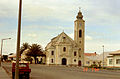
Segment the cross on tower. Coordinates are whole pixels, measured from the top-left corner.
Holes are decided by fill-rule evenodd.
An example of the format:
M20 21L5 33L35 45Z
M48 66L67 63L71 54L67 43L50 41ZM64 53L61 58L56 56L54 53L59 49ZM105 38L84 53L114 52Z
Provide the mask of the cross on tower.
M81 7L79 7L79 13L81 11Z

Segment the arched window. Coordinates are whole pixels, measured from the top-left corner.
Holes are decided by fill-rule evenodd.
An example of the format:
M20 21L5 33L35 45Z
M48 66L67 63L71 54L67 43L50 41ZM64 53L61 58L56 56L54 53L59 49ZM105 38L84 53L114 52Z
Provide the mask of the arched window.
M64 53L66 51L66 47L64 47L63 49Z
M54 55L54 51L51 51L51 55Z
M79 37L82 37L82 30L79 30Z
M53 63L53 59L51 59L51 63Z
M76 56L77 52L76 54L76 50L74 53L74 56Z

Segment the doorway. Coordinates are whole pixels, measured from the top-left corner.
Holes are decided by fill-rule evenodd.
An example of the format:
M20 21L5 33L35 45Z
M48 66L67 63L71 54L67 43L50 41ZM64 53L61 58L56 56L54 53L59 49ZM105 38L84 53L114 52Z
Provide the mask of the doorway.
M66 65L67 64L67 60L68 59L64 58L62 60L62 65Z
M81 66L81 61L79 59L78 63L78 66Z

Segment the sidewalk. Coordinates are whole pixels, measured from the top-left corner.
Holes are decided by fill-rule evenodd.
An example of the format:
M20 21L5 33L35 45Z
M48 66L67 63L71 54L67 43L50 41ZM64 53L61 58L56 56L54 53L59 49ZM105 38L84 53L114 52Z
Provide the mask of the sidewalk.
M0 69L0 79L11 79L6 72L1 66Z

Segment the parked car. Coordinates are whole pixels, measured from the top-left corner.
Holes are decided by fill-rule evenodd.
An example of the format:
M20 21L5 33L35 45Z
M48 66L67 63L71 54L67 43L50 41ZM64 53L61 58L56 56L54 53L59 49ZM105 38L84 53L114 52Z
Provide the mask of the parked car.
M31 70L29 67L29 63L19 63L19 79L29 79L30 78L30 74ZM15 67L16 63L12 63L12 79L15 79Z

